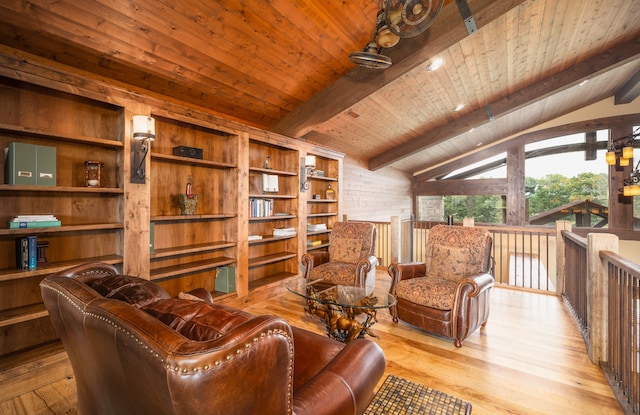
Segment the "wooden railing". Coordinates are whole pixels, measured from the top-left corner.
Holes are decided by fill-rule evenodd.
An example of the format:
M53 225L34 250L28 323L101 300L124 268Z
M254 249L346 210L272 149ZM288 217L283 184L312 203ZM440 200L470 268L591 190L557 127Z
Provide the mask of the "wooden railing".
M565 266L564 270L565 274L564 288L561 294L572 313L577 325L586 341L588 341L589 320L587 315L588 297L586 284L587 280L587 239L570 232L564 231L562 233L565 245L564 255L565 259Z
M640 266L611 251L600 251L600 257L607 266L607 304L606 359L600 363L602 369L626 414L640 414L640 282Z

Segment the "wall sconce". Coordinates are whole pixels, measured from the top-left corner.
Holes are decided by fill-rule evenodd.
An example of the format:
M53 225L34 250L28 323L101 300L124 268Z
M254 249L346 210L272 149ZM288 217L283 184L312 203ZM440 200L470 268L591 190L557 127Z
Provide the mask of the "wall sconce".
M155 140L155 121L152 117L144 115L134 115L132 120L133 126L132 131L131 154L131 172L130 183L144 184L146 176L146 166L145 162L150 148L150 142Z
M637 128L632 134L626 137L622 137L616 140L610 140L608 150L605 159L607 164L612 166L616 164L621 167L628 167L634 155L634 142L636 137L640 136L640 128ZM630 174L629 178L623 181L624 186L621 190L624 196L640 196L640 173L639 169L640 165L640 160ZM626 139L625 143L616 145L614 142L618 142Z
M300 191L304 192L309 189L310 185L309 180L312 177L316 174L316 156L309 155L301 158L301 164L300 187Z

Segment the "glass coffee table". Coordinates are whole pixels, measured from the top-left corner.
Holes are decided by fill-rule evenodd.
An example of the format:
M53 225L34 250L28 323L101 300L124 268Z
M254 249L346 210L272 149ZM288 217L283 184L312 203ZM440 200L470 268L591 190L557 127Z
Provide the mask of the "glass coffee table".
M377 321L376 314L379 309L384 309L395 305L396 301L394 296L385 291L351 286L337 285L321 280L309 282L304 279L297 279L287 283L286 288L291 292L306 299L305 311L308 315L316 317L324 322L327 335L341 342L349 342L356 338L366 336L379 337L370 329Z

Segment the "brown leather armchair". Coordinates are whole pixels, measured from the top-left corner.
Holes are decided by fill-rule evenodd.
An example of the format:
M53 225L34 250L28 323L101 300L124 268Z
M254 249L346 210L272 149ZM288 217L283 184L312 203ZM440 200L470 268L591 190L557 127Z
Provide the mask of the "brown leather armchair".
M490 290L494 284L494 278L490 273L492 240L489 232L480 228L436 225L429 232L426 248L426 263L393 264L389 266L389 273L392 279L390 293L396 297L398 303L390 309L394 322L401 320L434 334L452 338L456 347L461 347L464 339L477 329L486 325L489 316L490 304Z
M317 415L362 414L373 396L375 386L386 370L383 351L373 342L361 338L347 345L318 334L289 326L283 319L273 316L254 316L240 310L213 303L206 290L198 290L172 298L161 288L152 282L138 278L121 275L110 265L93 263L80 266L45 278L41 283L42 296L51 319L66 349L76 378L79 415L142 414L312 414Z
M303 276L308 281L322 279L336 284L375 288L375 269L378 261L375 255L376 241L376 228L373 223L365 222L337 222L333 225L329 240L329 251L314 251L306 253L302 256Z

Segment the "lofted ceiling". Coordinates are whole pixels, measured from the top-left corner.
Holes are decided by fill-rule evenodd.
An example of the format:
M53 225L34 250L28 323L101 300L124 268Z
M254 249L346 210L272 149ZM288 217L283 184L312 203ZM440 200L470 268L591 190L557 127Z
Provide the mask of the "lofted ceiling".
M640 67L640 2L636 0L447 0L431 28L417 37L402 39L398 45L383 51L394 63L388 70L360 68L349 61L349 53L362 49L373 36L378 5L376 0L183 0L4 0L0 6L0 45L21 50L113 80L133 90L166 97L253 126L336 149L367 163L373 171L389 165L413 174L613 95L623 104L637 96ZM478 30L470 35L461 12L466 4ZM425 71L426 64L436 56L444 57L445 65L436 72ZM460 103L466 106L459 112L452 111Z

